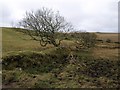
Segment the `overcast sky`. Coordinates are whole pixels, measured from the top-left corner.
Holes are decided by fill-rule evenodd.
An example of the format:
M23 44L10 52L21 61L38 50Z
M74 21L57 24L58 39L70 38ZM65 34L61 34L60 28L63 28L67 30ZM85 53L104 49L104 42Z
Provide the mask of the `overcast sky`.
M65 17L67 21L71 22L77 30L83 30L97 32L118 32L118 1L120 0L0 0L0 26L9 26L13 25L24 17L26 11L29 11L33 10L34 11L42 7L45 7L53 9L55 11L59 11L61 15Z

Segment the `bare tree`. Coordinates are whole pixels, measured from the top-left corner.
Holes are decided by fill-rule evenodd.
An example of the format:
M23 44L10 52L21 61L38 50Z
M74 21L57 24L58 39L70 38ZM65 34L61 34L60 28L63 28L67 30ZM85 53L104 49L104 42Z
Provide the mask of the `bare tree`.
M27 29L29 35L35 40L39 41L41 46L45 46L49 43L50 44L52 44L57 47L58 46L60 45L61 40L64 40L62 39L58 39L57 37L59 32L63 32L64 34L68 32L69 30L73 29L72 25L69 23L65 21L64 17L63 17L58 13L60 12L54 13L51 9L45 8L41 8L43 9L40 9L35 12L31 11L33 12L26 12L26 15L20 23L21 25L22 26Z

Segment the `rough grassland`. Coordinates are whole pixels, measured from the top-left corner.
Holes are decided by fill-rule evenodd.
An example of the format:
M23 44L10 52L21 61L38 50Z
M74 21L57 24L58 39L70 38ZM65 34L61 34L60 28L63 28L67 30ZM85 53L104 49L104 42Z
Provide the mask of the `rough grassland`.
M7 53L17 52L22 51L32 51L30 50L35 51L40 51L46 48L48 48L53 47L49 45L46 47L41 47L39 44L39 42L35 41L30 38L31 37L21 32L16 31L16 29L7 28L3 28L2 38L2 42L3 48L2 46L3 51L2 49L3 55L3 56Z
M98 38L105 41L105 40L109 39L113 41L114 42L120 41L119 40L118 35L119 37L120 33L119 34L115 33L97 33Z
M41 47L37 41L32 40L29 36L22 32L19 32L20 29L10 28L3 28L2 32L2 36L3 62L2 61L3 67L3 71L2 76L3 88L17 88L21 87L26 88L99 88L114 88L118 87L118 67L120 63L118 61L118 48L119 44L113 43L97 43L96 47L89 49L81 49L77 48L75 43L71 40L66 40L62 41L61 47L55 47L51 45L47 45L46 47ZM101 34L97 34L99 39L101 39L101 38L105 40L110 39L114 42L116 42L118 37L117 38L117 34L103 34L99 33Z
M39 52L46 49L55 48L51 45L47 45L47 47L41 47L39 43L40 42L35 41L30 38L31 37L21 32L16 31L16 29L8 28L3 28L2 37L2 43L3 47L2 48L3 56L7 54L21 51L37 51ZM97 34L98 38L103 40L110 39L114 41L118 41L118 34L109 34L105 33L107 34L103 34L99 33L101 34ZM103 52L108 50L108 53L104 53L107 54L104 56L109 56L107 57L112 56L109 54L109 50L115 52L111 54L115 55L113 56L118 55L118 49L111 49L113 50L107 49L103 49L100 51L104 51ZM73 41L65 41L65 39L62 43L62 45L67 46L73 46L75 45ZM107 45L107 46L114 45L116 44L107 44ZM98 44L101 46L106 45L106 44L102 44L103 45ZM97 50L95 49L96 52L95 53L96 55ZM99 54L99 50L98 48L98 52ZM101 53L101 54L105 55L102 53ZM17 30L19 30L18 28Z

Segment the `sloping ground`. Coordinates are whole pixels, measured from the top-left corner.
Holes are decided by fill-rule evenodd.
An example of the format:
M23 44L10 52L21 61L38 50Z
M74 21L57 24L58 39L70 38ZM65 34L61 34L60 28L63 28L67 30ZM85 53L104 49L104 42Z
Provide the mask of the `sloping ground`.
M104 54L101 50L101 53L97 48L96 50L97 46L93 51L92 47L91 49L87 49L81 50L83 49L77 49L73 41L67 40L63 40L62 45L66 47L59 47L56 48L51 45L49 45L46 47L41 47L38 42L31 40L31 38L27 35L24 33L16 31L20 29L10 28L3 28L3 57L3 63L2 61L3 67L3 72L2 76L3 82L3 87L6 88L11 88L9 87L16 88L22 87L27 88L29 87L34 88L40 88L38 87L45 88L51 88L49 87L56 88L95 88L99 87L110 88L114 88L118 87L118 67L120 63L116 60L113 60L114 56L111 61L109 58L102 57L94 58L94 56L104 55ZM111 54L107 54L107 51L106 53L107 57L111 56ZM117 54L115 53L111 53L114 54L113 56ZM96 52L100 52L100 54L98 53ZM110 49L113 50L115 49Z
M8 54L9 53L13 52L14 54L14 52L25 51L32 51L30 50L36 51L40 51L45 49L46 48L53 47L49 45L46 47L41 47L39 44L39 42L35 41L30 38L31 37L27 35L24 33L18 31L22 29L10 28L3 28L2 31L2 43L3 47L2 48L3 56Z
M44 53L28 52L30 53L20 53L15 55L11 55L4 58L3 59L2 66L3 64L3 72L2 79L4 88L9 87L15 88L20 87L29 88L27 87L34 88L80 88L96 88L100 87L109 88L114 88L118 87L118 72L119 68L118 67L120 63L115 60L116 61L112 61L108 59L102 59L104 58L99 59L95 59L92 57L85 54L81 56L71 55L69 55L69 51L67 54L66 51L68 50L62 49L55 49L53 54L53 52L52 52L48 54Z
M2 28L2 46L3 46L2 48L3 56L6 55L13 53L15 53L23 51L36 51L40 52L40 51L49 49L54 48L52 45L48 45L45 47L41 47L39 43L40 42L35 41L30 38L31 37L20 31L24 31L18 28ZM110 39L114 41L112 42L118 41L118 34L113 34L105 33L107 34L99 33L101 34L97 34L99 39L101 39L105 41L105 40ZM69 40L64 40L62 43L63 46L67 46L67 47L75 49L76 47L74 42ZM112 47L116 46L115 47L119 45L108 43L104 45L102 44L104 43L100 44L97 46L104 47ZM109 52L107 56L110 56Z
M3 56L6 55L13 53L15 53L25 51L36 51L41 52L39 51L47 50L47 48L49 52L49 49L54 48L52 49L56 48L52 45L49 45L49 44L45 47L40 46L39 42L36 41L31 39L31 37L25 33L22 32L25 31L19 28L2 28L2 46L3 46L2 48ZM67 40L63 40L63 42L61 44L68 47L70 46L74 46L74 42L72 41Z

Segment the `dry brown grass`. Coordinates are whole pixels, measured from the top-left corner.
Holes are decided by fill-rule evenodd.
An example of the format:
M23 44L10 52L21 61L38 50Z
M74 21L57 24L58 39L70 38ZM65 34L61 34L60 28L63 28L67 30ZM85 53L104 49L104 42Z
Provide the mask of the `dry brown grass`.
M93 50L93 54L92 55L96 58L103 58L114 59L118 59L118 55L119 57L118 52L119 49L115 49L103 48L94 48Z
M98 39L100 39L106 41L108 39L112 40L114 42L118 42L119 38L118 40L118 35L119 37L120 33L119 34L115 33L97 33Z
M109 43L106 42L102 43L98 43L96 48L93 49L93 54L92 55L96 58L101 58L116 59L117 61L118 57L118 49L119 51L118 47L120 47L119 44L113 43ZM119 32L119 34L115 33L97 33L97 35L98 39L102 39L100 40L107 41L105 40L109 39L113 42L119 42L119 38L118 37L120 34Z

